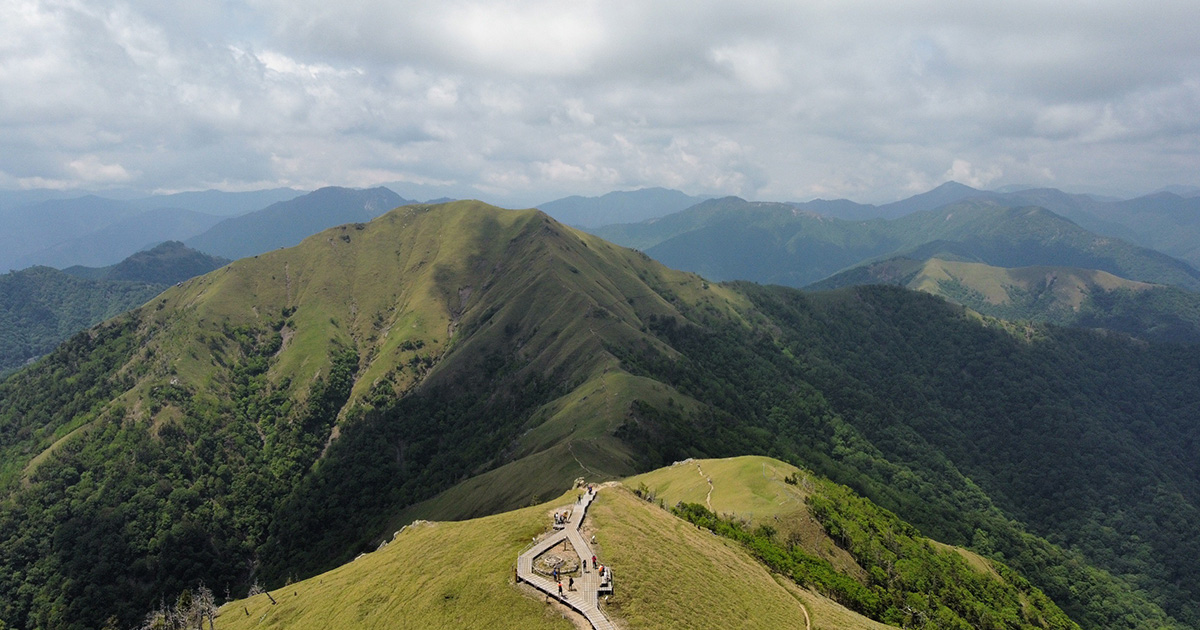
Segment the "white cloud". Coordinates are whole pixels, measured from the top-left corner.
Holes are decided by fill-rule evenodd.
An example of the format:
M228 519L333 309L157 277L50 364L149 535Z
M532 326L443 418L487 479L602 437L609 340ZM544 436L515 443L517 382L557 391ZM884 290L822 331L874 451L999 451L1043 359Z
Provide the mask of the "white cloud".
M950 168L943 175L943 179L958 182L975 188L986 189L989 184L999 178L1003 171L999 167L977 168L965 159L955 159Z
M785 86L786 78L782 69L779 50L775 45L759 42L714 47L709 54L715 64L730 71L735 78L751 90L762 91L777 89Z
M117 163L104 163L98 156L88 155L67 163L67 169L84 182L104 184L121 183L131 180L133 176L121 165Z
M469 1L281 0L153 2L146 0L10 0L0 4L0 159L1 185L101 186L119 183L151 190L335 183L368 185L372 177L528 205L561 195L661 184L695 192L789 199L841 195L865 201L888 201L953 178L978 186L1033 182L1149 190L1168 183L1200 183L1200 42L1194 36L1200 5L1182 2L1132 3L1108 0L1082 6L1024 0L984 5L935 0L905 3L580 0Z

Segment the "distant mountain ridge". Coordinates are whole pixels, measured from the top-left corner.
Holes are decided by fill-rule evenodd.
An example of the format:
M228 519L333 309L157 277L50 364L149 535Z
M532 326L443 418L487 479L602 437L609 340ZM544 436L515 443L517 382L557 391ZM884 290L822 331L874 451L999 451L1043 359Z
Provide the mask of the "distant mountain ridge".
M588 228L619 223L632 223L664 216L674 213L704 201L707 197L691 196L676 190L655 187L629 191L614 191L598 197L572 196L540 204L538 208L565 224Z
M948 247L957 257L1001 267L1066 266L1101 270L1132 280L1174 285L1200 291L1200 271L1165 254L1113 238L1099 236L1046 209L1035 207L1012 207L985 200L970 199L889 220L850 221L822 216L790 204L751 202L733 197L705 202L674 215L637 224L608 226L595 230L598 235L623 245L639 248L669 266L694 271L715 280L739 279L803 287L866 261L904 255L925 259Z
M12 196L14 200L29 199L0 209L0 269L20 269L34 265L45 265L61 269L70 266L104 266L114 264L143 249L164 241L188 239L209 229L227 216L259 209L271 203L299 195L299 191L288 188L240 193L211 191L122 199L111 199L92 194L81 196L50 195L49 199L35 200L38 195Z
M204 233L185 240L188 246L211 254L231 259L236 259L294 245L311 235L337 225L366 222L394 208L414 202L403 198L385 187L361 190L337 187L327 187L292 199L275 203L265 208L244 215L223 220Z
M183 209L158 208L127 215L107 225L82 235L64 240L38 251L21 257L14 263L19 269L36 264L62 268L77 266L97 267L111 265L137 252L165 241L178 241L201 233L219 222L221 217Z
M949 203L968 200L984 200L1008 207L1039 206L1065 217L1085 228L1103 235L1121 238L1184 260L1200 268L1200 195L1194 186L1172 186L1150 194L1130 199L1102 199L1091 195L1067 193L1054 188L1034 188L999 191L978 190L955 182L948 182L928 192L895 202L878 206L859 204L845 200L800 202L791 204L799 208L832 217L850 220L867 220L877 218L898 218L914 212L932 210Z

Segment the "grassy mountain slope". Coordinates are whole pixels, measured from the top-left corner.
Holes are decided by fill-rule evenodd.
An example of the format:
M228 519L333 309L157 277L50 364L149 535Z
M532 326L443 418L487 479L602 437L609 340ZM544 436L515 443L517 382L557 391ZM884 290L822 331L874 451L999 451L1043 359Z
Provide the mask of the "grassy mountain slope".
M210 584L243 585L256 562L269 580L308 574L346 559L380 531L392 510L423 499L473 474L524 456L555 448L571 450L595 468L628 473L634 465L611 433L624 410L588 417L589 426L577 426L582 413L568 395L578 388L604 387L618 362L605 348L631 345L668 351L641 331L640 317L674 314L667 296L710 301L715 312L728 312L731 294L692 275L668 271L644 257L564 228L534 211L506 212L465 201L440 207L407 207L367 224L342 226L313 236L300 247L245 259L169 290L152 303L75 341L8 383L0 394L0 441L6 467L0 481L8 490L5 531L40 541L37 557L4 546L6 566L20 566L4 585L7 618L71 625L110 609L127 618L138 606L199 576ZM76 517L44 510L70 487L88 502ZM18 579L36 566L39 573L69 576L76 589ZM47 547L64 523L91 532L72 545ZM161 509L177 517L130 531L114 525L130 519L149 519ZM100 600L82 593L89 583L118 587ZM95 381L85 398L64 384ZM546 426L523 443L518 439L535 422ZM79 366L78 352L105 359ZM576 471L562 471L555 483L568 484ZM44 602L41 594L62 591L64 599ZM81 469L100 484L80 484ZM128 450L146 453L126 466Z
M264 594L228 604L216 621L219 628L287 627L296 629L341 627L382 628L573 628L558 609L527 588L512 584L516 557L529 543L531 536L546 531L550 511L573 502L574 492L539 505L469 521L420 523L407 528L385 547L336 569L271 593L280 603L273 607ZM620 596L605 611L612 616L627 617L631 628L679 628L776 627L805 622L798 598L779 584L745 552L635 498L627 491L614 488L600 492L589 521L599 527L596 538L613 551L611 562L621 577ZM831 610L830 618L854 620L847 628L882 628L814 594L802 591Z
M810 290L825 290L865 284L894 284L940 296L983 314L1008 320L1028 320L1065 325L1112 330L1154 341L1200 343L1200 295L1173 287L1130 281L1101 271L1063 267L1029 267L1009 269L978 263L932 258L925 260L900 257L865 264L837 274L806 288Z
M132 621L157 601L203 581L215 590L240 592L256 579L272 587L315 575L374 547L397 513L455 487L461 500L426 502L430 510L484 513L554 496L578 476L620 476L688 458L764 452L801 463L852 487L944 542L969 545L1018 569L1087 627L1171 626L1192 620L1197 529L1187 524L1197 505L1194 411L1200 368L1189 353L1052 329L1031 331L1030 341L986 326L940 299L894 288L872 287L812 296L780 287L714 284L566 227L535 211L503 211L475 202L401 208L367 223L333 227L294 247L244 259L171 289L144 307L73 338L45 360L0 384L0 617L12 625L74 628L98 625L110 614Z
M804 627L806 615L814 628L830 627L874 629L889 627L852 611L814 589L768 570L750 548L710 533L633 494L648 485L669 502L694 499L704 502L708 479L713 480L712 504L720 511L755 512L754 526L771 523L778 527L773 537L802 549L819 549L841 562L837 573L856 584L871 582L869 576L814 518L810 502L839 494L837 487L777 460L759 457L690 462L648 473L601 490L585 524L585 533L594 534L600 557L618 573L618 589L603 605L607 614L631 628ZM560 627L556 608L543 603L544 598L512 583L514 560L533 535L545 531L550 511L573 502L572 492L545 503L498 515L458 522L420 522L403 530L387 545L334 570L273 592L275 606L263 594L225 605L217 625L222 628L260 627L319 628L352 625L356 627ZM1015 589L990 562L964 550L928 551L956 570L958 580L974 580L1009 597L1019 627L1074 627L1035 590L1020 594L1020 578ZM877 509L867 521L881 533L862 538L880 545L892 526ZM907 615L933 617L940 608L934 602ZM957 581L946 569L930 569L943 582ZM803 486L784 483L787 477L804 477ZM970 606L992 606L981 599ZM697 475L698 465L708 476Z
M327 228L346 223L368 221L395 207L409 203L387 188L359 190L335 187L328 187L307 194L274 203L260 210L223 220L208 230L185 241L190 247L215 255L235 259L295 245L305 238Z
M741 457L721 460L690 460L625 481L649 500L687 506L674 511L704 516L694 522L707 528L722 520L733 528L715 530L738 535L761 560L787 576L877 620L904 627L981 627L1000 622L1019 627L1077 627L1040 592L1003 565L996 564L965 550L932 544L907 524L834 483L768 457Z

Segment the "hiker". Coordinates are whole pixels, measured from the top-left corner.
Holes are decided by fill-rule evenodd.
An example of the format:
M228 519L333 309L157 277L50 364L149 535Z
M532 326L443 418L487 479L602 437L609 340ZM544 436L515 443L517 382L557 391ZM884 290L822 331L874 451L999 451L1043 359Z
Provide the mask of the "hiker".
M558 585L558 592L561 599L563 596L563 587L561 582L558 582L557 587Z
M595 555L592 556L592 561L593 569L597 568L597 559Z
M573 577L569 577L568 588L568 590L573 591L575 590L573 581Z

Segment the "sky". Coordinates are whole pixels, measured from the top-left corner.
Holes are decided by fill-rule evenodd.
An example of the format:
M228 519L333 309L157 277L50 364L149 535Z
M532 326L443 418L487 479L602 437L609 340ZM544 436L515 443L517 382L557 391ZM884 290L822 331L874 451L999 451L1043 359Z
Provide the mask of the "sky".
M1200 2L1008 0L1004 2L803 0L725 2L660 0L534 0L517 2L328 0L0 0L0 189L136 190L152 192L388 185L407 198L476 198L516 208L559 198L662 185L692 194L786 201L841 198L873 203L897 200L952 180L980 188L1031 186L1129 196L1176 184L1200 186Z

